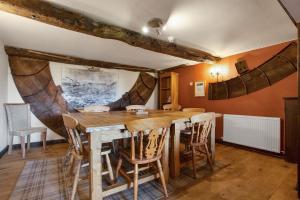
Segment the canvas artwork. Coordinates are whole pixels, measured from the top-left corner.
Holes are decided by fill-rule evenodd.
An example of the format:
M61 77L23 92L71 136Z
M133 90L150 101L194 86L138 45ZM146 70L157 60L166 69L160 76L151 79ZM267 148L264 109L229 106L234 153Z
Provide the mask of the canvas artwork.
M205 82L203 81L197 81L199 82L195 82L195 95L196 97L200 97L205 96Z
M63 95L67 102L74 108L82 108L86 106L93 105L105 105L111 102L115 101L116 97L117 89L117 72L101 71L97 71L95 72L83 69L64 68L62 74L62 85Z

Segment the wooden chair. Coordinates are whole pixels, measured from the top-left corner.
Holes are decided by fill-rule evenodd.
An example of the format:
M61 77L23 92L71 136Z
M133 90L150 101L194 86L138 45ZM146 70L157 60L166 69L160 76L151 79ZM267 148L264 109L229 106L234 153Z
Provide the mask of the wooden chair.
M27 150L31 149L30 148L30 142L31 134L36 133L41 133L41 139L43 143L43 147L45 151L46 147L46 142L47 128L45 127L31 127L31 118L30 105L21 103L22 104L4 104L6 110L8 123L9 141L10 139L9 145L9 149L8 154L11 154L12 150L13 142L14 135L20 137L22 153L22 158L25 159L25 151L26 153L25 144L25 136L27 139Z
M126 111L135 111L142 110L146 110L146 106L144 105L128 105L130 106L126 106Z
M196 153L202 154L206 154L207 160L210 166L211 170L213 170L213 164L211 158L210 152L209 152L207 144L208 142L208 136L211 130L212 126L212 122L214 118L214 113L204 113L196 115L195 115L191 117L191 125L192 123L190 139L189 143L191 148L190 154L192 155L193 169L194 176L196 179Z
M73 159L72 157L71 162L72 164L74 157L80 163L80 167L84 167L88 166L89 158L89 146L82 143L81 140L80 134L79 134L77 129L78 123L78 121L69 115L67 114L63 114L63 121L69 137L68 142L70 142L73 150L72 151ZM107 168L107 170L102 170L102 175L104 175L108 174L111 182L115 181L114 180L113 172L109 155L112 151L109 149L105 149L103 148L101 152L101 156L105 157L105 161ZM75 181L73 184L73 189L72 196L74 199L79 178L76 179L76 175L75 177ZM76 156L73 156L75 152ZM74 187L75 185L75 189L74 191Z
M188 153L190 149L189 140L191 133L191 124L190 122L186 122L185 124L186 128L185 129L180 131L181 137L181 142L184 143L185 147L185 152L183 153ZM205 111L205 109L203 108L183 108L182 111L185 112L195 112L204 113Z
M175 104L167 104L163 105L163 110L168 111L179 111L181 109L181 105Z
M108 112L110 111L110 107L109 106L97 105L92 105L94 106L90 106L84 107L83 112Z
M160 177L161 182L163 186L164 191L166 198L168 195L165 181L160 160L162 155L162 151L164 147L166 135L168 130L171 125L171 121L164 118L150 118L148 119L143 119L132 121L127 123L126 126L128 130L131 134L131 149L127 149L121 150L119 159L116 171L116 177L118 177L119 173L123 175L125 179L131 182L131 178L127 175L133 172L132 171L126 172L121 168L123 160L124 159L132 165L134 166L134 176L133 180L134 192L134 200L138 200L138 172L142 170L142 167L139 171L139 165L143 165L152 163L156 162Z

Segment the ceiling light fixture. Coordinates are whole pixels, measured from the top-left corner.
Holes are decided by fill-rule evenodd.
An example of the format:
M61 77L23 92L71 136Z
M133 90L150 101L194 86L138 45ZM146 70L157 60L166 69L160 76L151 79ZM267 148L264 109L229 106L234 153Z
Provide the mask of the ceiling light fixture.
M142 28L142 32L145 34L147 34L149 32L149 28L147 26L143 26Z
M145 34L149 33L150 31L151 30L156 33L157 37L159 37L161 36L163 32L167 30L167 26L166 25L163 21L162 19L158 18L153 18L146 23L148 24L142 27L142 32ZM170 42L174 42L174 40L175 40L173 36L168 36L167 39Z
M168 41L171 43L173 43L175 39L174 38L173 36L168 36Z

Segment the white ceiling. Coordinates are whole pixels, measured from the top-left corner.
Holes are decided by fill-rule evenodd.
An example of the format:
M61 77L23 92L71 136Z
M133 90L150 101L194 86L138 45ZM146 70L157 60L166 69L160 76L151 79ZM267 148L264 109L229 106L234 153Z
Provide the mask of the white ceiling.
M291 40L297 39L297 30L276 0L161 0L91 0L87 1L77 0L48 0L57 4L73 9L104 22L116 25L140 32L142 27L150 18L159 17L167 22L167 29L161 39L165 39L170 35L175 37L176 43L203 50L222 57ZM159 69L185 64L194 64L194 62L130 46L124 43L112 40L98 38L59 28L0 11L0 38L8 45L81 57Z

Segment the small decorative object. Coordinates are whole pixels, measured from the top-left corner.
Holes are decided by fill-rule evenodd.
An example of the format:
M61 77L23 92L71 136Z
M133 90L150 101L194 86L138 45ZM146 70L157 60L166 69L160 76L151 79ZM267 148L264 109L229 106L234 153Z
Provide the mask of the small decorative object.
M142 110L138 110L136 113L136 115L148 115L148 111Z
M248 66L246 60L245 60L241 58L240 59L239 58L235 64L238 74L242 75L243 74L249 71Z
M197 81L199 82L195 82L195 95L196 97L205 96L205 82L203 81Z

